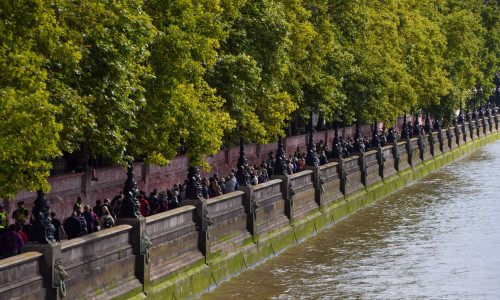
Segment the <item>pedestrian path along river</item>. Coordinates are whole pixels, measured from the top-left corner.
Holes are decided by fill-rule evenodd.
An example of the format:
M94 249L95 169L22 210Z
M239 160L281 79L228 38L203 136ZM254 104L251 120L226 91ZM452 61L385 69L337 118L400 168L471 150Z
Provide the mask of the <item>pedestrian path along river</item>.
M495 142L441 168L401 190L363 209L294 247L288 249L263 263L221 284L214 291L201 295L200 299L500 299L500 142Z

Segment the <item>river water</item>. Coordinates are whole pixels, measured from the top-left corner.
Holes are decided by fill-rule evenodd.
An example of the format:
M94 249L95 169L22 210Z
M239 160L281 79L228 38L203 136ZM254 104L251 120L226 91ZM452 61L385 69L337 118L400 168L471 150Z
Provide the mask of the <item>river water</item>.
M500 299L500 141L488 145L422 178L411 185L374 203L299 244L221 284L213 291L202 295L200 299Z

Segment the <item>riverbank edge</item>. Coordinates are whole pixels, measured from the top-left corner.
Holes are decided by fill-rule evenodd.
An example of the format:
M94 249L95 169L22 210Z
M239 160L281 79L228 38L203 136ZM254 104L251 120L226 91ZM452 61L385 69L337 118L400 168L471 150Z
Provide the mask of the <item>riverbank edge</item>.
M415 166L399 172L395 175L369 187L363 189L359 192L351 196L342 198L326 207L321 207L289 225L264 237L260 237L257 243L246 243L237 250L214 259L207 263L201 261L193 266L179 271L150 287L147 296L143 294L137 295L131 299L140 299L146 297L150 299L190 299L198 297L203 293L211 291L224 281L228 280L246 270L264 262L268 259L293 246L322 230L330 227L339 221L348 217L360 209L382 198L407 186L416 180L425 176L431 172L488 144L500 140L500 133L494 132L487 136L468 141L457 148L436 156ZM125 294L121 298L127 298Z

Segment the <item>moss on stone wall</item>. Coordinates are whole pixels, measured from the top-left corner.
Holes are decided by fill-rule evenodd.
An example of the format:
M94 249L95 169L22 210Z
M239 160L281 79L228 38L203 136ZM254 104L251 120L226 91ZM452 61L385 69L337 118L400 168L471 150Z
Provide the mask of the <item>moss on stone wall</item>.
M270 257L277 255L281 251L296 244L319 231L332 225L367 205L406 186L413 181L420 178L458 158L500 138L500 134L495 132L480 139L469 140L457 148L438 155L410 168L399 172L395 175L371 186L367 189L363 188L359 191L345 198L341 198L320 210L315 210L302 219L297 221L292 225L288 225L265 236L257 236L255 243L250 239L232 253L217 257L208 264L196 265L179 272L169 278L153 284L151 288L146 293L146 297L152 299L172 299L191 298L215 287L222 282L254 265L261 263ZM232 236L232 235L220 239L221 241ZM325 194L326 197L332 194Z

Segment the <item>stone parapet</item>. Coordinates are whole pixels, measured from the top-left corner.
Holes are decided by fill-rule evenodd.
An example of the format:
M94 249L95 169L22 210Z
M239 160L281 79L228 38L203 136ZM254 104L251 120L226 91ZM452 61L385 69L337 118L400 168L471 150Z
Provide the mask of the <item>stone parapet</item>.
M327 207L332 204L335 203L344 198L343 194L340 187L340 178L339 174L342 174L341 170L339 171L340 166L338 162L331 162L327 164L320 167L320 173L322 183L320 183L320 190L321 198L320 203L323 208Z
M241 191L234 192L207 200L207 217L211 220L212 224L208 233L209 251L209 258L211 260L218 256L223 255L235 251L250 241L252 241L252 235L247 226L247 213L245 210L245 200L246 202L245 192Z
M442 142L442 132L440 131L433 131L429 136L429 143L431 146L431 152L432 156L437 156L442 154L442 147L443 149Z
M294 222L298 220L304 219L306 216L314 212L318 211L319 206L316 200L316 190L314 182L316 175L319 171L319 167L308 167L303 171L289 176L291 186L294 190L293 203L293 218Z
M258 206L255 213L256 231L256 235L260 237L265 236L273 232L282 228L290 223L290 219L293 214L293 196L289 194L290 187L288 179L288 176L273 176L273 178L280 178L255 186L253 192L255 196L255 200Z
M43 269L44 269L43 254L39 252L28 252L16 256L0 260L0 299L41 299L48 298L47 287L43 275L48 276L51 272L44 274Z
M375 150L368 151L365 153L359 153L360 159L359 163L363 172L362 173L362 180L365 187L369 187L380 182L382 179L380 171L381 163L380 165L381 155L380 149Z
M363 161L361 156L351 156L351 157L341 160L342 165L341 172L341 190L345 197L351 196L361 191L365 187L362 180L362 169L359 162L360 160Z
M269 257L343 218L370 203L447 163L487 143L500 139L496 126L492 123L493 131L482 138L464 142L459 138L460 148L451 132L456 132L454 127L436 133L442 135L444 155L436 155L430 158L430 163L422 163L420 155L431 146L421 144L418 137L344 159L336 160L318 167L313 167L293 175L273 176L273 180L255 186L241 187L239 191L206 200L185 200L182 207L144 218L117 220L118 226L67 241L45 245L29 244L23 247L23 254L0 261L0 299L61 299L64 295L66 299L155 298L192 298L223 280ZM369 185L371 171L379 170L377 181L366 189L362 180L365 169ZM60 274L67 274L62 281ZM446 144L451 145L446 151Z
M86 294L88 298L101 299L108 299L137 290L142 291L142 286L140 282L136 277L136 259L130 233L132 226L126 225L122 225L67 241L61 242L61 258L63 266L69 277L65 281L68 299L74 299Z
M422 136L419 140L420 156L422 161L424 162L429 160L433 157L432 153L434 146L434 140L432 132L431 134L427 134Z
M393 176L397 174L397 144L395 143L387 146L381 147L379 151L380 163L379 161L380 167L380 176L385 179Z
M395 150L396 151L395 156L397 158L396 163L397 167L396 167L398 172L404 171L405 170L409 168L411 168L410 160L411 158L408 151L409 147L410 140L405 140L398 142L396 147Z
M176 209L151 216L146 218L146 234L149 238L152 244L149 251L150 281L155 282L197 262L206 260L200 249L203 248L200 244L204 242L200 237L200 232L197 223L198 214L196 206L188 205Z
M421 138L412 138L408 140L407 148L409 157L410 157L409 161L412 167L413 167L421 163L422 163L422 159L420 147L421 143L420 142Z

